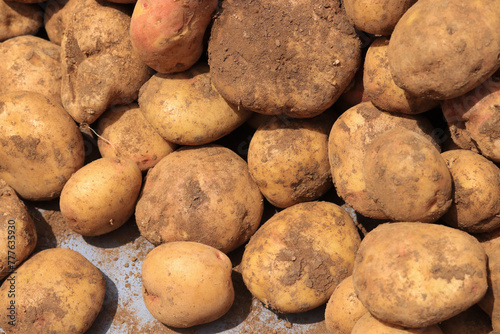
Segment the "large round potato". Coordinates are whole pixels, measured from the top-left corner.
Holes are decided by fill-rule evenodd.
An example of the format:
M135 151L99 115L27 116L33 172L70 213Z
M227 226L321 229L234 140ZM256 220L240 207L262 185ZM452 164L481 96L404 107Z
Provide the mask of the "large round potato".
M366 333L375 334L443 334L443 333L438 325L434 325L422 328L414 329L391 324L381 321L372 316L370 313L366 313L356 324L352 330L351 334L368 334Z
M245 249L241 264L241 272L245 284L253 295L268 307L280 313L297 313L307 311L327 302L336 287L342 280L351 275L354 260L360 241L360 237L351 218L343 208L328 202L308 202L294 205L274 215L253 235Z
M28 260L4 281L0 289L0 326L8 334L45 333L58 334L83 334L89 329L99 312L104 300L106 284L102 273L95 266L79 253L73 250L61 248L53 248L39 252Z
M184 147L168 155L148 172L142 193L137 204L135 217L141 234L155 245L173 241L194 241L204 243L227 253L246 242L259 226L263 211L263 199L258 187L250 176L246 162L231 150L217 145L194 147Z
M231 278L232 272L232 265L230 259L222 252L210 246L194 242L179 241L163 244L153 249L146 257L142 266L143 297L146 307L155 318L168 326L185 328L214 321L224 315L231 308L234 298L234 291Z
M410 222L380 224L365 236L357 254L353 272L354 288L359 299L372 315L380 320L403 327L418 328L429 326L450 318L464 311L479 301L484 295L488 287L487 281L486 254L478 240L463 231L441 225Z
M61 105L55 103L39 93L29 92L13 92L0 95L0 175L22 198L32 200L47 200L57 198L66 182L74 172L83 166L85 154L82 135L75 123Z

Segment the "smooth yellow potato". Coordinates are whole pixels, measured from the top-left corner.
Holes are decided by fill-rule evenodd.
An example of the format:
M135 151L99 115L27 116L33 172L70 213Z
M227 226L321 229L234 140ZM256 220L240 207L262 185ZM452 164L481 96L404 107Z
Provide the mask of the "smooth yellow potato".
M142 174L136 163L130 160L121 158L101 158L86 165L76 172L67 182L61 194L60 201L60 207L61 213L71 229L80 234L87 236L101 235L115 230L124 224L133 214L142 183Z
M366 313L356 324L352 330L351 334L368 334L366 333L375 334L444 334L438 325L434 325L422 328L415 329L407 328L401 326L390 324L386 322L381 321L372 316L370 313Z

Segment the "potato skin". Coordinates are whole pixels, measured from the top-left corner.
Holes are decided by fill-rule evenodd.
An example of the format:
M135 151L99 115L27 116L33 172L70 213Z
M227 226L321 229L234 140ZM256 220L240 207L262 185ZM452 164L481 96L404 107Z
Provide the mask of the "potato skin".
M34 255L5 280L0 288L0 326L9 334L43 333L64 334L82 334L86 332L97 316L103 304L106 284L102 273L80 253L69 249L59 248L52 248L40 252ZM15 300L15 325L13 326L8 323L11 319L9 318L12 301ZM9 296L10 285L14 285L15 296Z
M63 35L71 19L71 13L74 7L79 4L80 0L48 0L46 4L46 8L44 14L44 26L50 41L58 45L61 45Z
M10 273L14 271L34 250L37 242L37 235L35 225L24 204L17 196L14 190L6 184L4 180L0 179L0 279L4 278Z
M32 92L12 92L0 95L0 156L0 175L22 198L30 200L49 200L57 197L70 176L84 164L84 145L82 135L74 122L63 107L40 94Z
M234 300L234 291L231 278L232 266L230 259L222 252L210 246L195 242L180 241L163 244L153 249L146 257L142 266L143 298L146 306L150 312L156 319L169 326L180 328L185 328L214 321L224 315L231 307Z
M353 275L354 288L358 297L363 304L376 318L389 323L410 328L419 328L433 325L457 315L478 302L484 295L488 287L487 281L486 254L477 240L465 232L441 225L410 222L388 223L378 226L367 234L361 243L354 266Z
M10 38L22 35L31 34L36 34L42 25L43 19L43 10L40 6L28 4L24 4L4 0L0 0L0 42L4 41Z
M263 211L263 199L258 187L250 176L246 162L232 151L217 145L209 145L194 147L183 147L165 157L148 172L143 189L136 207L136 221L142 235L155 245L175 241L194 241L209 245L227 253L245 243L259 226Z
M136 202L140 192L142 181L142 175L136 163L128 159L120 158L101 158L86 165L76 172L68 181L64 187L60 197L60 210L69 227L78 233L87 236L101 235L112 231L120 227L133 215Z
M390 324L379 320L374 317L368 312L362 317L361 317L352 330L351 334L364 334L368 333L373 334L444 334L438 325L434 325L422 328L415 329L407 328L396 325Z
M352 220L344 209L332 203L326 202L308 202L294 205L276 214L261 226L246 245L241 264L241 272L245 284L253 295L271 309L280 313L296 313L308 311L327 302L337 285L351 273L354 260L360 241L360 237Z

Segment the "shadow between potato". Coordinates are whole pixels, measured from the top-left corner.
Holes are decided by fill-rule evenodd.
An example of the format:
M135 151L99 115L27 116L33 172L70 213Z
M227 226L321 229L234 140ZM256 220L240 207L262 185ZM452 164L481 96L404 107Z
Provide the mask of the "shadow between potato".
M131 243L141 236L133 215L126 223L117 229L108 233L98 236L83 236L84 241L90 245L95 247L108 249L112 248L116 248L126 244Z

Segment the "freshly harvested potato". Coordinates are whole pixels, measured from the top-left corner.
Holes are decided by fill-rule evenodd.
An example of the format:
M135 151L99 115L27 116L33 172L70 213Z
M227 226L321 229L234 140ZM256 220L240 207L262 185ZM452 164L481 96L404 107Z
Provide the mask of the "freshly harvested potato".
M352 275L343 280L334 290L327 304L325 311L325 324L329 333L334 334L351 334L354 327L360 318L368 312L368 311L358 299L354 290Z
M52 101L39 93L29 92L13 92L0 95L0 159L0 178L4 179L22 198L30 200L47 200L57 198L66 182L74 172L83 166L85 154L82 135L75 123L62 106Z
M100 134L98 141L98 146L102 157L115 157L119 156L136 162L141 171L145 171L154 166L165 156L176 150L176 145L163 139L146 119L136 103L115 107L106 111L97 121L97 130Z
M481 155L477 153L467 150L452 150L441 154L446 163L453 179L453 192L452 196L453 200L450 209L442 216L442 220L452 227L458 228L471 233L479 233L488 232L500 227L500 169L493 163Z
M492 326L491 321L487 314L476 304L470 308L463 312L455 316L440 323L439 325L443 333L444 334L488 334L492 332Z
M139 95L139 106L145 117L165 140L182 145L203 145L214 141L230 133L247 120L252 115L250 111L228 104L212 86L208 65L201 63L182 73L170 74L155 74L141 89Z
M63 334L83 334L89 329L101 309L104 300L106 284L102 273L81 254L73 250L61 248L54 248L44 250L36 254L29 259L4 281L0 288L0 326L8 334L44 333Z
M154 245L175 241L193 241L206 244L227 253L244 244L258 228L263 212L263 199L258 187L250 176L246 162L235 153L227 148L215 145L194 147L183 147L165 157L148 172L136 209L135 218L141 234Z
M61 213L71 229L80 234L87 236L101 235L113 231L120 227L133 215L136 202L139 195L142 183L142 174L136 163L128 159L116 158L100 158L86 165L73 174L62 190L60 198L60 207Z
M349 23L340 0L333 0L323 6L314 1L262 0L254 1L236 0L222 2L222 10L214 21L208 47L209 64L214 85L218 92L231 103L264 114L286 114L293 117L306 118L317 116L331 106L348 86L361 63L361 43L353 26Z
M487 260L485 252L477 240L465 232L447 226L414 222L381 224L367 234L361 243L354 266L353 275L354 289L359 299L372 315L382 321L409 328L420 328L433 325L459 314L478 302L484 296L487 289Z
M367 192L386 216L393 221L416 221L424 223L435 222L448 210L452 202L452 178L445 161L431 141L418 133L402 128L397 128L386 132L378 136L367 149L363 168Z
M387 215L382 212L367 191L363 171L363 166L367 148L377 136L388 130L400 127L406 128L421 134L439 146L432 137L433 126L427 120L417 115L396 115L381 111L368 102L356 105L344 112L335 122L331 130L329 138L329 157L333 181L338 194L345 202L362 215L376 219L388 219Z
M375 334L444 334L438 325L434 325L422 328L407 328L400 326L381 321L376 318L369 313L364 314L355 325L351 333L352 334L368 334L366 333Z
M160 245L147 254L142 266L143 298L148 311L159 321L169 326L180 328L185 328L214 321L224 315L231 307L234 300L234 291L231 277L232 273L232 264L226 254L210 246L196 242L178 241Z
M79 123L92 124L109 106L132 103L137 98L139 89L151 76L151 71L140 59L132 47L128 31L130 23L130 17L127 6L113 3L105 3L95 0L82 0L72 8L70 15L71 19L67 23L61 44L62 50L62 87L61 91L62 103L70 115Z
M360 237L351 218L345 210L335 204L327 202L308 202L294 205L276 214L257 230L245 248L241 264L241 273L245 284L252 294L266 306L280 313L296 313L308 311L327 302L337 285L351 274L355 256L360 242Z
M41 38L29 35L12 38L0 44L0 88L0 94L16 91L27 91L36 92L44 95L53 101L61 104L61 50L59 46Z
M357 29L376 35L390 35L399 20L402 16L417 0L385 0L381 1L365 0L344 0L343 3L346 13Z
M35 225L24 204L18 197L13 189L6 184L4 180L0 179L0 274L0 279L4 278L10 273L14 271L34 250L37 242L37 235Z
M35 35L42 25L43 19L43 11L42 7L35 5L18 3L4 0L0 0L0 42L4 41L10 38L22 35L30 34Z
M380 37L373 42L368 49L365 57L363 82L364 86L364 91L374 105L380 109L389 112L409 114L418 114L429 110L439 105L439 101L430 99L423 97L413 96L396 85L390 72L387 51L389 43L389 38L385 37Z
M330 168L328 157L328 136L335 118L329 113L325 113L314 118L306 119L294 119L283 116L273 117L261 125L254 134L250 142L247 159L250 173L257 184L262 193L270 203L279 208L285 208L301 202L315 200L324 194L332 187Z
M141 59L149 66L159 73L169 73L185 71L195 64L202 54L205 31L212 20L212 16L218 5L218 0L202 0L194 1L184 0L180 1L176 0L138 0L131 18L130 33L132 44Z
M389 43L388 55L390 68L394 80L397 85L416 97L436 99L449 99L461 96L479 85L495 72L500 66L499 58L500 42L500 2L496 0L473 0L469 1L455 0L419 0L401 18L395 27Z
M44 26L50 41L58 45L61 45L62 40L64 32L67 28L72 16L71 14L74 7L82 0L48 0L46 4L46 8L44 14Z

